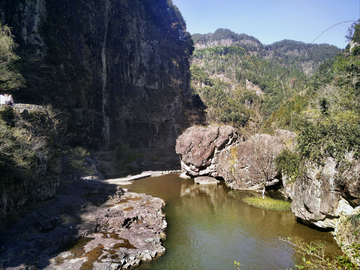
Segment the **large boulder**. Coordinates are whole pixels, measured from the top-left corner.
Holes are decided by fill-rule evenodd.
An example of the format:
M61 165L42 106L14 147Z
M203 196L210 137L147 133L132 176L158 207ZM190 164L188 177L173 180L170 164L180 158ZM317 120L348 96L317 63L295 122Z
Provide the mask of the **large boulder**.
M275 165L275 158L285 147L285 145L280 138L266 134L258 134L251 137L247 140L229 148L224 150L217 156L216 160L218 172L218 176L223 177L227 185L233 189L242 190L258 190L263 189L264 184L267 186L272 186L280 182L279 174Z
M180 155L182 168L189 175L194 177L204 175L223 178L228 186L234 189L243 190L258 190L262 189L264 185L271 186L280 182L279 174L276 169L274 160L279 153L286 147L292 147L296 137L295 133L283 130L278 130L275 136L264 134L257 134L244 141L242 137L237 130L229 126L224 126L220 127L193 127L189 128L177 139L176 152Z
M180 156L182 169L192 176L199 176L204 175L217 176L217 165L214 161L216 156L218 156L221 151L232 145L236 144L243 139L242 138L238 131L232 127L228 126L214 127L199 127L196 126L188 128L181 136L179 136L176 142L176 153Z
M305 164L306 168L306 173L295 181L293 188L294 192L292 206L292 210L296 217L300 218L307 223L311 223L319 227L326 228L334 228L336 221L340 214L339 203L341 196L340 189L336 182L339 177L334 159L328 158L322 168L310 163Z

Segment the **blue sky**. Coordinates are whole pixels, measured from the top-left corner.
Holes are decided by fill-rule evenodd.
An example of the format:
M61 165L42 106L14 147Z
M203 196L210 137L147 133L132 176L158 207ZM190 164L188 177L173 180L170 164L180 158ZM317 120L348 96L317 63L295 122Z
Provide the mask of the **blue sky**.
M191 34L198 33L203 34L213 32L219 28L227 28L239 34L244 33L253 36L258 39L264 44L268 44L285 39L290 39L309 43L313 42L318 44L322 43L326 43L338 46L340 48L345 48L347 44L345 40L345 36L349 27L352 23L341 23L345 21L355 21L359 19L360 13L360 0L252 0L173 0L173 2L180 10L187 24L187 29ZM320 38L316 38L321 34Z

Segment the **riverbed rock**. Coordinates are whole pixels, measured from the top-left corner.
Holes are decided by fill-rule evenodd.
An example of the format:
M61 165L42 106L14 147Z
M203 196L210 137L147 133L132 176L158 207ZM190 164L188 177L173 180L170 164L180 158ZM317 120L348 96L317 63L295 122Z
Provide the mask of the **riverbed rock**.
M161 245L161 240L165 238L165 231L167 224L162 209L165 204L163 200L144 194L132 193L115 185L91 180L77 180L60 186L55 198L30 210L7 231L0 235L0 265L6 269L33 269L37 268L44 269L126 269L139 265L141 261L148 261L160 256L165 252L165 248Z
M220 181L215 178L206 176L199 176L201 177L196 177L195 176L194 181L196 184L205 185L214 184L218 184Z

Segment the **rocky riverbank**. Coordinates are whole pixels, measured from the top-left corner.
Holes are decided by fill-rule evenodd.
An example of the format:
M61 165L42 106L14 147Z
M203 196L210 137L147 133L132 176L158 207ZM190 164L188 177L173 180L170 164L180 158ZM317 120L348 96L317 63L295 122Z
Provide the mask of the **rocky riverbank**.
M23 212L10 229L0 235L0 268L13 269L128 269L138 265L143 261L151 260L163 254L166 250L160 243L164 238L167 225L162 209L165 205L164 200L147 195L132 193L116 185L98 181L84 180L75 180L60 185L54 198Z
M229 188L240 190L258 190L281 189L286 197L292 200L292 211L297 218L307 224L332 231L332 235L339 245L352 259L355 264L360 265L359 257L360 225L360 161L354 160L349 156L349 163L354 164L342 172L337 168L334 159L329 157L326 161L324 166L317 166L309 162L305 163L304 174L299 176L295 181L287 181L291 179L276 167L275 159L283 149L294 151L296 144L296 134L286 130L276 130L275 135L259 134L251 136L245 140L243 135L237 130L229 126L213 127L190 127L177 139L176 152L180 155L182 169L190 176L194 177L201 176L222 177Z

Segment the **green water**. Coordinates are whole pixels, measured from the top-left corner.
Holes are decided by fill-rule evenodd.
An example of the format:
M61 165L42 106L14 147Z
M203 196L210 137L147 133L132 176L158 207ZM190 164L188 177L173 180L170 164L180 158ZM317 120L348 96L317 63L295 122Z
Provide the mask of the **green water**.
M148 178L135 181L132 185L124 187L131 191L149 194L164 199L166 203L165 211L168 224L167 238L164 244L166 252L162 257L150 263L141 265L138 269L230 269L234 270L234 260L241 262L241 269L280 269L293 268L301 259L294 251L292 246L280 240L279 237L290 237L294 240L298 240L308 243L312 240L320 240L326 244L327 250L336 255L339 251L329 232L320 232L298 223L291 212L277 212L261 210L248 205L241 200L250 193L231 190L222 184L209 186L194 185L193 180L182 180L176 174L154 178Z

